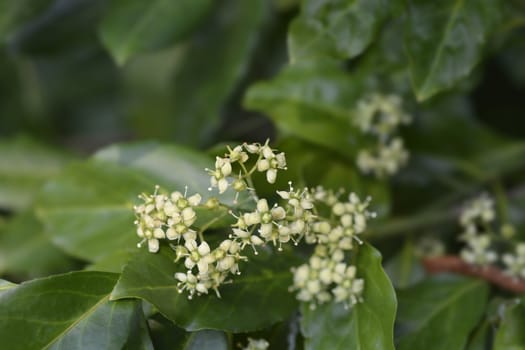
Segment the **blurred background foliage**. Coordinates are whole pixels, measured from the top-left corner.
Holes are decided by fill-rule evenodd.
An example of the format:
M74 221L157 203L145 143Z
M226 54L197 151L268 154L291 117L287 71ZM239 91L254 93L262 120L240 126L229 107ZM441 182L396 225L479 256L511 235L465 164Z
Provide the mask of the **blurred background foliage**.
M214 146L230 141L263 141L270 136L289 156L295 170L278 180L283 187L289 179L310 185L342 186L373 195L383 221L390 211L392 219L371 233L371 237L404 234L436 222L449 222L452 215L446 208L498 179L506 187L520 182L525 162L523 99L525 91L524 2L484 0L479 5L449 1L441 7L430 1L328 1L266 0L182 0L173 4L165 1L47 0L4 0L0 14L0 204L6 214L28 209L41 185L61 172L64 165L116 142L150 140L179 144L214 153ZM390 180L361 175L355 168L356 151L369 143L351 122L357 100L373 92L400 95L414 123L402 131L411 153L411 161L401 173Z
M0 234L0 275L17 281L80 268L119 272L135 245L129 204L136 194L156 183L180 189L186 180L202 185L202 170L224 143L271 140L287 154L290 171L277 179L281 188L291 179L300 184L342 187L373 196L374 209L380 214L367 237L382 250L393 285L406 287L422 277L415 263L413 239L428 233L438 234L454 246L457 232L455 222L461 202L482 190L499 194L499 214L516 225L519 241L525 239L525 117L525 2L521 0L438 1L426 0L179 0L175 1L151 0L2 0L0 4ZM401 131L411 155L408 165L392 179L378 179L358 173L355 164L356 151L369 144L352 122L357 101L373 92L398 95L415 121ZM465 282L452 281L443 288L460 288ZM111 215L102 210L107 203L116 207ZM261 195L273 194L260 182ZM111 144L134 141L147 142L121 146ZM82 212L70 212L66 208L82 208ZM424 289L432 295L432 285Z
M174 5L157 0L148 2L134 1L77 0L57 1L47 0L15 1L5 0L0 20L0 41L2 45L0 60L1 137L23 134L46 143L62 146L85 153L116 141L154 138L203 148L224 140L264 139L273 134L272 122L252 110L259 110L272 117L283 130L294 129L292 116L282 117L265 107L266 103L275 104L271 93L285 101L272 108L286 109L298 107L290 102L294 94L313 102L317 97L337 114L336 108L344 117L365 89L375 89L402 94L408 99L415 99L410 92L410 74L418 96L427 101L433 113L450 115L451 104L437 98L439 104L450 111L442 113L426 97L451 88L466 99L460 100L475 118L510 136L521 137L525 133L519 107L525 83L522 17L523 3L519 1L508 2L503 10L485 0L479 11L483 11L483 45L468 52L469 66L456 63L457 77L428 88L430 92L420 91L426 68L422 57L420 66L409 62L420 49L434 55L432 47L418 47L417 30L407 31L406 26L416 25L422 33L425 13L431 11L417 4L411 13L403 13L398 2L373 1L370 6L355 5L346 22L365 33L352 40L344 40L348 29L336 23L312 43L306 43L316 22L323 22L322 1L308 1L299 18L299 1L288 0L220 1L179 1ZM248 110L241 105L248 87L254 82L275 76L280 71L279 76L266 88L253 88L245 99ZM311 87L313 96L306 95L307 83L316 84L315 75L327 81ZM364 13L374 17L371 23L359 23ZM349 2L335 1L335 13ZM288 65L288 46L291 60L305 65ZM327 96L328 88L335 89L337 96ZM419 23L411 23L406 16L418 18ZM425 83L430 87L435 77L429 77ZM513 16L503 22L501 16ZM459 78L469 77L458 85Z

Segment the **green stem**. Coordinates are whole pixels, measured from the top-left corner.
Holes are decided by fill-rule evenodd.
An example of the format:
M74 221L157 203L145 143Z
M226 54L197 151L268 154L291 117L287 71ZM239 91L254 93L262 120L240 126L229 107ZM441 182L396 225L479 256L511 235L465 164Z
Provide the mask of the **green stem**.
M411 236L409 236L404 245L401 252L401 258L399 282L399 287L403 288L409 285L412 269L414 257L414 245L413 240Z
M255 170L256 168L257 161L261 159L261 155L259 157L255 164L250 171L248 171L243 163L239 163L241 167L244 172L245 173L244 178L246 181L249 188L250 188L249 191L252 197L255 201L256 202L258 201L258 197L256 191L255 193L255 188L251 175Z

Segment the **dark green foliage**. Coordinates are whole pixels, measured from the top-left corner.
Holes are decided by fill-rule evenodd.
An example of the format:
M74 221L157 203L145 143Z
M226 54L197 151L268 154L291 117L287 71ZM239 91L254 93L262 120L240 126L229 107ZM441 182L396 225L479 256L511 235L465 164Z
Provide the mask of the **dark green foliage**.
M511 241L497 240L496 249L502 251L525 239L525 122L522 117L525 92L525 3L521 0L176 0L3 0L0 7L0 347L8 349L240 349L250 338L270 340L270 349L350 350L418 349L525 350L525 298L480 279L455 275L429 276L420 264L419 238L429 235L442 241L452 255L459 252L457 218L465 201L481 191L495 196L499 223L512 223L517 230ZM312 246L259 249L260 255L243 252L250 260L240 265L241 274L219 288L221 299L213 292L190 300L178 291L174 272L184 271L183 262L174 263L175 252L163 241L157 255L138 248L133 209L139 193L154 191L200 193L203 198L195 225L213 245L227 237L237 209L254 206L246 195L235 202L233 190L222 199L227 205L210 211L202 204L212 196L208 171L227 144L266 140L270 136L272 146L286 152L288 171L279 172L275 186L269 186L259 174L253 178L258 195L272 199L292 181L295 188L319 186L373 197L369 208L379 215L360 237L366 242L346 257L365 281L364 301L346 310L343 303L325 303L312 309L287 289L292 283L292 269L306 262ZM359 101L376 93L398 96L413 122L398 129L410 154L408 164L392 177L377 178L360 172L356 159L360 151L377 145L377 137L364 133L357 125Z

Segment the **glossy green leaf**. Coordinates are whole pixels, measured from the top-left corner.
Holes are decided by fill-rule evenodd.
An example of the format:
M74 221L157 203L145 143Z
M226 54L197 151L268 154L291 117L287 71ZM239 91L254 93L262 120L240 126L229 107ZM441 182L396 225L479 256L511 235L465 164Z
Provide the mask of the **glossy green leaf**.
M32 201L36 193L40 187L45 181L59 173L65 164L70 158L64 154L24 138L17 138L0 142L0 208L16 210L27 207Z
M504 310L503 317L495 335L494 344L494 350L521 350L525 349L525 332L524 334L525 326L525 298L517 299L514 305L508 305Z
M291 23L288 40L290 61L295 62L319 56L325 56L343 59L351 58L363 52L373 39L380 25L388 13L389 1L381 0L307 0L303 2L301 15Z
M132 250L122 249L104 256L98 259L94 262L86 267L85 270L107 272L120 273L125 265L132 256L133 254ZM136 242L140 241L137 238Z
M151 339L156 350L170 350L182 347L186 338L190 333L174 325L172 321L168 320L158 313L152 316L148 321L150 331Z
M351 112L360 93L360 82L352 80L352 77L343 71L340 66L334 63L312 64L305 64L287 67L277 77L270 81L257 83L250 88L245 96L244 103L247 108L263 112L270 116L282 133L292 135L327 148L341 155L352 158L363 141L363 135L352 125Z
M115 302L109 301L109 294L118 276L114 274L91 272L75 272L31 281L10 289L0 295L0 335L3 347L15 350L20 348L25 350L46 348L57 349L118 349L123 346L130 332L130 325L140 310L135 301L128 300Z
M71 164L60 176L46 184L38 198L38 214L45 226L45 232L57 246L72 255L91 262L100 262L94 266L107 271L119 272L128 252L134 251L138 238L135 233L133 205L138 202L137 195L143 192L152 192L157 183L166 191L183 190L188 186L188 194L199 193L205 198L217 192L208 192L209 177L204 168L213 165L213 161L203 154L180 147L160 145L152 143L111 146L95 155L94 159L85 162ZM232 195L226 196L225 201L231 201Z
M410 63L410 70L414 90L418 100L423 101L443 90L450 89L462 79L468 76L477 63L481 60L484 48L491 33L499 21L501 1L497 0L481 0L477 1L465 0L428 1L424 0L413 0L408 2L405 43Z
M172 92L173 109L170 113L172 117L158 132L172 139L174 137L179 142L196 146L210 145L210 138L219 126L224 105L233 93L237 85L244 76L248 68L262 29L268 14L267 2L263 0L224 0L218 3L218 7L208 23L199 30L192 39L178 65L171 88Z
M191 331L209 328L235 332L244 332L262 328L287 318L297 305L293 294L288 292L288 287L292 281L290 267L296 264L296 259L286 253L268 253L262 250L258 256L250 256L250 261L240 266L242 275L233 277L233 283L220 286L221 299L213 293L188 300L187 295L178 293L174 273L180 269L182 262L174 263L175 255L172 249L166 247L156 254L152 254L143 249L127 264L112 294L111 299L135 297L144 299L152 304L166 317L179 326Z
M45 227L45 233L52 239L53 243L72 255L88 261L95 261L105 256L122 251L132 250L136 245L137 239L133 222L134 218L132 207L139 193L152 190L158 181L148 177L142 173L109 163L92 161L81 163L73 163L58 177L45 185L38 200L38 215Z
M213 167L214 161L210 158L202 153L188 148L175 145L162 144L154 142L146 142L144 143L137 143L114 145L108 147L101 150L94 155L94 159L118 164L133 169L139 170L150 175L154 178L161 179L166 183L171 184L169 190L176 190L183 191L187 185L189 193L197 192L206 197L210 183L209 176L204 169ZM143 191L148 191L153 189L143 189Z
M102 41L111 53L118 64L122 65L131 57L136 54L165 47L172 45L187 36L202 20L212 7L214 1L208 0L180 0L175 2L162 0L142 1L136 0L128 1L111 1L100 25L100 33Z
M3 279L0 279L0 295L5 292L12 288L16 287L17 285L13 283Z
M212 196L218 196L217 190L209 192L210 182L210 176L205 169L213 167L214 161L204 153L183 146L153 142L142 142L138 143L122 144L110 146L101 150L94 155L94 159L118 164L133 169L138 170L164 183L168 184L166 190L177 190L183 192L187 185L189 194L200 193L204 200ZM225 212L222 208L211 212L196 208L198 215L197 224L218 216L225 216ZM235 195L232 191L227 191L220 196L220 200L224 203L232 205ZM224 223L220 223L211 227L225 227ZM242 204L245 200L241 194L238 199ZM221 153L225 153L223 148Z
M398 327L397 350L426 348L430 350L435 349L463 349L466 345L469 334L479 321L484 312L488 294L488 285L481 280L448 275L443 275L426 280L410 288L398 292L399 307L396 326Z
M365 282L363 297L364 301L349 309L345 309L342 303L327 303L319 306L312 310L308 304L303 304L301 308L303 316L301 323L301 329L305 339L305 349L309 350L326 349L336 350L355 349L379 350L394 349L393 338L393 328L397 305L395 293L390 281L381 266L381 254L367 243L359 247L356 265L359 277L363 278Z
M487 345L492 343L490 340L491 327L490 323L485 319L481 324L473 333L469 341L468 346L464 349L469 350L485 350L491 347Z
M31 212L25 212L14 217L4 229L0 233L0 274L9 274L20 279L28 279L71 270L75 265L71 258L66 255L54 245L51 242L48 236L44 235L42 226Z
M150 334L150 329L148 325L144 312L138 312L136 317L132 318L132 322L129 336L126 343L122 349L123 350L155 350Z

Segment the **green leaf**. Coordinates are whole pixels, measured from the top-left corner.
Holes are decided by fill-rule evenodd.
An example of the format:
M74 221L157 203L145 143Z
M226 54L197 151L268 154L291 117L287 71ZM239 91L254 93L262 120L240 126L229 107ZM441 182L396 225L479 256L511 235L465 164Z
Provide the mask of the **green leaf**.
M133 253L129 247L129 250L124 249L105 255L86 267L85 270L107 272L120 273L127 262L132 257Z
M390 278L395 288L405 288L419 282L424 276L424 271L415 252L415 247L413 241L409 239L404 244L400 251L391 258L390 258L385 266L385 270Z
M171 99L173 104L173 109L169 112L172 117L158 131L161 135L165 135L171 139L174 137L179 142L196 146L210 145L210 140L219 125L222 112L225 104L232 95L237 85L246 73L268 14L267 1L263 0L224 0L218 3L219 7L208 23L199 30L192 39L178 65L173 82Z
M457 350L465 348L469 334L479 321L484 312L488 294L488 285L481 280L448 275L443 275L426 280L408 289L399 291L398 295L399 305L397 323L399 334L397 339L398 349L443 349Z
M0 234L0 274L7 273L21 279L27 279L44 276L54 273L65 272L72 269L74 262L60 250L52 244L49 238L43 232L43 228L32 212L24 212L13 218Z
M151 316L148 321L152 341L156 350L168 350L178 349L182 347L186 338L191 334L174 325L175 324L158 313Z
M13 210L18 210L27 207L32 201L37 191L45 181L58 174L69 159L69 157L64 154L25 138L17 138L0 142L0 207Z
M37 212L45 227L45 232L55 244L71 255L92 262L101 262L95 266L104 270L119 272L128 252L135 250L138 239L135 233L133 205L138 202L137 195L143 192L152 192L156 183L167 191L182 190L188 185L188 194L200 193L205 200L212 193L207 190L209 186L209 177L204 168L213 164L212 160L200 153L176 146L165 146L153 143L116 145L101 151L91 160L71 164L60 176L46 184L39 197L37 205ZM233 194L224 198L226 202L231 202Z
M138 170L164 182L171 186L170 190L176 190L183 191L187 185L189 193L197 192L206 197L210 183L209 176L204 169L213 167L213 162L209 157L204 154L186 147L174 145L162 144L154 142L146 142L144 143L137 143L113 145L103 149L96 153L93 158L97 160L119 164L128 168ZM143 189L144 192L150 189Z
M418 100L423 101L443 90L450 89L463 78L467 77L475 66L481 59L483 51L489 37L499 20L501 2L497 0L447 0L441 1L413 0L408 2L407 17L405 36L405 44L410 63L410 69L413 88Z
M525 327L525 298L516 300L514 305L507 306L504 310L503 317L495 335L494 346L494 350L521 350L525 349L525 335L524 331Z
M359 277L363 278L365 282L363 297L364 301L349 309L345 309L342 303L328 303L318 306L312 310L306 302L301 308L303 316L301 324L301 329L305 339L305 350L322 349L340 350L349 349L375 349L379 350L394 349L393 340L393 328L396 311L396 298L394 290L387 276L381 266L381 254L367 243L359 247L356 265Z
M91 272L74 272L26 282L1 294L0 295L0 335L3 347L11 349L40 349L44 348L85 349L118 349L123 346L130 332L130 325L140 311L136 301L127 300L115 302L109 301L109 294L118 276L114 274Z
M246 108L263 112L269 115L282 133L293 135L302 139L330 149L352 160L364 138L357 128L352 125L351 112L360 93L360 81L354 81L350 75L344 72L338 64L325 62L321 64L300 64L285 68L277 77L270 81L257 83L248 90L244 100Z
M492 347L488 346L492 328L490 323L485 319L481 324L473 333L465 350L485 350ZM490 344L492 343L490 340Z
M3 279L0 279L0 295L5 292L12 288L16 287L17 285L13 283Z
M155 349L150 336L150 330L144 312L138 312L137 317L134 317L132 321L130 332L127 342L124 346L122 350L153 350Z
M285 252L272 254L260 249L259 256L250 256L250 261L240 266L242 274L232 278L233 282L220 287L221 298L217 297L212 290L210 295L205 295L188 300L187 295L178 293L174 273L181 268L174 264L175 254L172 249L166 247L156 254L152 254L143 249L126 265L111 297L113 299L130 298L141 298L151 303L166 317L179 326L191 331L209 328L235 332L244 332L260 329L287 318L296 307L295 297L287 290L292 281L290 268L297 260Z
M291 23L288 40L290 61L293 63L314 57L325 56L343 59L351 58L363 52L373 39L380 25L388 13L389 1L379 0L306 0L303 4L301 15Z
M137 0L111 1L100 26L100 34L103 42L119 65L123 65L129 58L138 53L154 50L172 45L187 36L202 20L212 7L214 1L208 0L180 0L176 2L161 0L144 1Z
M128 251L136 247L137 239L133 222L134 218L132 207L138 193L152 190L156 182L139 172L124 168L110 163L91 161L80 163L73 163L58 177L46 184L42 191L37 204L37 212L45 227L45 232L55 244L73 256L89 261L95 261L103 257L123 250Z

